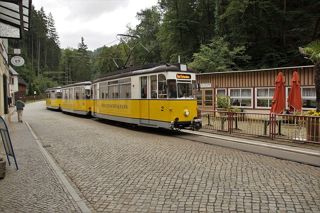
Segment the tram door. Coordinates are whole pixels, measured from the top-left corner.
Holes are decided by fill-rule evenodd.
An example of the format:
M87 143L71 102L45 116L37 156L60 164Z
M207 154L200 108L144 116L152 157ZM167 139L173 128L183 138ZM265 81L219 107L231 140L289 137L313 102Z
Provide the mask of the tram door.
M149 92L148 77L146 76L142 76L144 77L140 77L140 98L141 98L139 102L140 118L140 124L149 124L149 119L150 115L149 108L149 102L148 98Z

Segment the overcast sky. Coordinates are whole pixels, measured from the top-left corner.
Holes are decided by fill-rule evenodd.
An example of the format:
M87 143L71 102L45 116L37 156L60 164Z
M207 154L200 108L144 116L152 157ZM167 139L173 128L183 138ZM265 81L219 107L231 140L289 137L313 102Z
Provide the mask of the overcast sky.
M134 27L138 22L136 18L136 13L143 9L148 8L156 4L158 0L33 0L32 3L38 11L42 6L47 14L47 15L51 12L55 21L56 28L60 39L61 47L64 48L70 47L77 48L80 38L83 36L87 45L90 50L93 50L104 45L109 46L116 43L116 35L120 33L125 33L128 25Z

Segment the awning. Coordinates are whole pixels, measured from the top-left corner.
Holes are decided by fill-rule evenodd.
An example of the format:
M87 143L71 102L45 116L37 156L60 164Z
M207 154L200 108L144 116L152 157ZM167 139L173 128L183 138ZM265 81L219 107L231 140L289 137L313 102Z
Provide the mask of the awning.
M13 38L20 39L22 34L23 29L24 30L28 31L30 26L30 16L32 0L0 0L0 38Z

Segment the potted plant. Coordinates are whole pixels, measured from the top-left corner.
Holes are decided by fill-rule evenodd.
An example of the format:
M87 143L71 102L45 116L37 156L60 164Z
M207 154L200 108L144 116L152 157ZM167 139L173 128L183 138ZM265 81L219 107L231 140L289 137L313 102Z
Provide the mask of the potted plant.
M223 95L219 95L218 97L217 95L217 110L220 111L228 111L230 108L231 107L230 102L230 97L228 96Z

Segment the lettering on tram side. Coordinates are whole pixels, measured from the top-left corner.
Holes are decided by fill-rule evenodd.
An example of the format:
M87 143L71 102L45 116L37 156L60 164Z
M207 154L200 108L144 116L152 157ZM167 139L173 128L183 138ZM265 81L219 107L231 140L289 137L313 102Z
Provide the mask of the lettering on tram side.
M101 106L105 108L120 109L128 109L128 105L124 104L101 104Z

